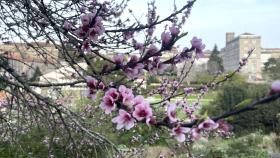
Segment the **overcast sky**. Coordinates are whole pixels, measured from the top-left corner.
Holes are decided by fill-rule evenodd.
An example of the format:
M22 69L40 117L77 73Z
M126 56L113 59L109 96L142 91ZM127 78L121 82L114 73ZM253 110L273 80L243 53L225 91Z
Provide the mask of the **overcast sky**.
M246 32L253 33L262 37L262 47L269 48L280 48L280 0L197 0L191 14L188 22L183 29L189 32L189 36L179 43L189 42L189 41L192 36L196 36L201 37L206 45L207 49L212 49L215 43L221 48L225 46L225 32L235 32L237 35ZM173 9L173 0L157 0L156 4L158 7L158 12L161 16L168 15ZM130 5L133 10L140 16L146 12L147 5L146 7L147 0L131 0ZM179 9L187 0L176 0Z

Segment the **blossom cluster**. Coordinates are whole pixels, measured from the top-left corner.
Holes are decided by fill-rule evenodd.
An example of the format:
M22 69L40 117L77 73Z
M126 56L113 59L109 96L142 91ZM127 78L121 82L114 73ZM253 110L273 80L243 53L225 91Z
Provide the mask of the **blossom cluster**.
M103 97L102 102L100 106L105 112L105 114L109 114L113 111L117 109L119 109L119 115L116 117L112 119L112 122L117 124L117 129L121 129L124 128L128 130L132 128L135 124L136 121L146 121L147 124L150 125L152 124L154 119L153 116L152 108L150 106L149 102L145 101L143 96L138 95L134 97L132 90L128 88L123 85L121 85L118 89L114 88L110 88L109 90L105 92L105 96Z
M168 119L170 123L176 123L176 126L172 128L171 132L171 136L172 136L177 140L180 142L184 142L186 139L186 134L188 137L188 139L193 141L196 140L200 139L202 137L202 133L208 133L214 130L216 130L223 135L228 135L230 130L230 126L225 121L221 120L217 121L219 122L214 122L213 120L209 118L200 123L197 127L187 128L189 127L184 127L180 124L180 120L179 119L176 115L176 108L177 108L176 104L170 104L167 109L167 113ZM186 109L185 111L188 115L190 108L186 107L184 108Z
M86 76L85 79L86 79L88 90L87 88L86 95L89 99L94 100L96 99L96 92L99 90L104 90L105 88L105 84L102 82L97 83L99 82L94 78L90 76Z
M139 62L139 57L135 55L131 56L128 62L126 63L124 56L125 55L119 54L118 54L113 57L113 62L118 66L116 67L121 67L123 71L124 71L128 78L133 79L137 78L142 75L144 74L144 70L147 70L153 74L163 73L167 66L161 62L159 57L153 57L153 59L151 60L147 60L144 62L143 63ZM149 53L149 50L148 51Z
M105 114L110 114L114 111L118 111L118 115L112 119L113 123L117 124L117 130L124 129L129 130L135 126L137 122L143 123L145 122L148 126L157 125L157 121L153 115L153 111L149 103L145 100L143 96L140 95L134 96L132 89L128 88L124 85L120 85L117 89L115 88L110 88L106 91L101 103L100 108L104 110ZM175 104L169 104L166 114L166 119L167 123L175 126L171 130L171 135L175 138L180 142L185 142L187 133L189 140L198 140L201 136L204 131L208 132L216 130L225 135L229 132L229 127L226 122L222 121L215 122L209 118L201 123L197 127L189 128L181 126L181 122L179 118L176 113L177 105ZM91 89L96 88L96 82L89 82L88 87L92 87ZM92 78L88 78L89 81L92 81Z
M94 10L89 13L85 13L85 9L86 8L82 7L81 12L83 13L80 17L81 21L81 25L77 28L75 28L73 24L71 22L67 21L64 22L63 27L66 31L70 31L75 34L78 38L83 39L83 41L82 50L86 53L90 52L91 51L90 47L90 43L92 42L96 42L98 39L98 37L102 35L105 31L105 29L101 17L97 15L97 11L95 10Z

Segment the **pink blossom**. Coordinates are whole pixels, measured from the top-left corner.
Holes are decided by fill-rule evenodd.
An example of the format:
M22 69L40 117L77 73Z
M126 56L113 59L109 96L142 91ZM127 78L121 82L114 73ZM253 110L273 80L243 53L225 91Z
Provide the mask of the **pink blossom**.
M188 133L190 130L190 128L188 128L179 126L174 128L173 128L171 132L171 136L173 136L177 139L176 140L180 142L184 142L186 138L185 137L185 133Z
M81 16L81 21L83 26L88 26L90 23L93 17L94 17L93 14L85 14Z
M98 35L102 35L105 31L105 28L102 22L103 19L99 16L98 15L95 19L95 22L94 27L96 30Z
M278 80L274 81L271 85L271 89L272 93L280 93L280 80Z
M123 32L124 41L125 40L127 40L132 38L134 33L133 31L127 31Z
M180 34L180 29L175 25L171 26L173 27L169 27L169 29L171 33L172 36L178 36L179 32Z
M92 41L94 42L98 40L98 33L96 29L97 28L90 28L88 32L88 38Z
M96 98L96 91L93 89L87 89L85 93L86 97L87 97L92 100L95 100Z
M134 104L136 105L141 104L145 101L143 96L141 95L137 95L134 99Z
M150 45L149 49L147 50L147 54L151 56L155 55L159 50L158 49L155 45L151 44L153 45Z
M63 25L63 27L64 29L69 31L70 30L74 27L73 26L70 22L66 21L65 21Z
M103 90L105 89L105 84L102 82L100 82L98 86L98 89Z
M105 96L113 98L114 101L117 101L119 98L119 94L117 90L118 89L113 88L110 88L105 94Z
M130 68L132 67L128 67L124 69L124 71L126 74L130 79L134 79L138 77L143 74L143 71L144 65L140 63L137 63L134 67Z
M134 121L135 121L131 116L129 113L124 110L120 109L119 111L119 115L116 117L112 119L113 124L114 123L117 123L117 129L119 130L123 128L125 128L127 130L131 129L134 125Z
M188 88L184 88L184 91L186 95L187 95L193 92L194 89L191 87L186 87Z
M167 109L167 115L171 123L172 122L177 122L178 120L176 117L176 105L174 104L170 104Z
M91 89L96 89L97 85L97 80L94 78L90 76L86 76L85 78L87 83L87 86Z
M118 90L119 90L120 94L120 100L121 100L123 104L128 106L133 104L134 102L134 96L131 89L127 88L123 85L121 85Z
M138 121L142 121L144 119L150 118L152 115L152 110L149 104L150 103L144 102L140 104L137 104L135 107L135 109L133 113L133 117L135 117Z
M103 100L101 104L100 105L100 109L101 107L104 111L105 109L105 114L110 114L112 111L113 110L117 107L116 106L114 99L112 97L108 96L105 95L103 98Z
M86 6L81 6L79 9L81 13L85 13L86 8L84 7Z
M178 88L179 86L179 82L178 81L174 81L172 85L174 89L175 88Z
M136 42L134 44L134 49L136 50L140 50L141 52L144 48L144 44Z
M137 63L139 60L138 56L134 55L132 55L130 59L129 63Z
M86 40L83 42L82 49L84 52L86 54L90 52L91 52L90 43L88 40Z
M116 63L114 64L121 65L122 65L124 61L124 56L120 54L115 55L113 57L113 61Z
M104 33L105 31L105 29L102 22L102 18L100 17L96 17L95 20L93 27L89 29L88 34L88 38L94 42L98 40L98 37Z
M195 140L199 140L201 136L200 134L201 130L198 128L192 128L190 132L190 138L194 141Z
M152 116L148 118L146 118L146 123L148 126L155 125L157 123L156 119Z
M198 39L197 37L193 37L192 41L191 39L192 48L194 48L197 56L197 58L199 58L205 56L203 54L203 50L205 47L206 46L202 43L202 39Z
M180 54L175 57L174 62L175 63L180 63L184 61L192 58L192 53L187 51L190 50L186 47L185 47Z
M213 130L217 128L218 128L219 124L214 122L214 121L209 118L208 119L198 125L199 130L200 129L207 130L208 131Z
M160 74L164 72L164 71L167 67L167 65L162 63L160 60L160 57L155 57L154 56L153 61L150 61L149 59L148 64L148 70L153 74L155 74L160 73Z
M161 35L162 45L166 46L167 45L170 43L171 38L171 34L168 32L163 32Z
M84 29L80 28L76 30L74 31L76 32L74 32L77 37L83 39L81 38L85 38L87 34L87 33Z

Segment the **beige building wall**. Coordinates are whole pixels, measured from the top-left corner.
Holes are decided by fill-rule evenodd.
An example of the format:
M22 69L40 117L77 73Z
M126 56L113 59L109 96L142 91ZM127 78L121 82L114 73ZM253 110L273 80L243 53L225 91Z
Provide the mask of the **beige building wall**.
M240 57L241 57L240 60L248 56L248 51L251 51L249 50L254 49L253 53L251 55L246 65L246 66L243 67L241 72L246 75L247 75L249 80L256 80L261 79L261 38L260 36L250 35L242 35L239 37L239 41Z
M261 58L262 68L263 68L265 63L271 58L280 58L280 48L263 48L261 54Z
M250 80L257 80L261 79L261 64L262 66L261 57L261 37L249 33L245 33L236 37L235 38L233 33L227 33L226 36L226 47L221 50L221 56L223 60L223 63L225 71L228 72L236 70L239 66L239 63L242 59L243 58L247 57L248 53L249 50L254 49L253 53L250 57L246 65L242 68L241 72L242 74L247 76L249 81Z
M229 41L226 45L226 47L221 50L221 56L223 60L223 65L226 72L233 71L237 69L239 64L240 55L239 50L239 40L235 39L231 41Z

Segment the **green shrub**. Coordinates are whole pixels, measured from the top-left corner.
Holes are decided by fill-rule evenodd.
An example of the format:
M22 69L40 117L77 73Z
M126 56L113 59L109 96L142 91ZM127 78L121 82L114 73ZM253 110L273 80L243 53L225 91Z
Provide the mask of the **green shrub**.
M233 81L226 84L218 90L215 100L207 106L202 108L201 112L202 114L206 112L211 116L216 116L230 110L241 108L249 104L253 101L265 97L269 92L269 86L264 84L249 84L242 81L237 82ZM279 129L279 119L277 119L277 114L280 113L280 100L275 101L264 105L259 105L256 110L250 111L228 118L228 121L234 126L234 131L238 134L245 134L260 130L266 133L275 132Z
M192 147L195 156L203 157L208 158L267 158L269 157L268 152L264 149L260 147L262 145L263 141L263 136L258 133L254 133L249 135L237 138L231 138L226 140L222 140L222 138L215 138L206 142L205 141L201 141L195 142Z

